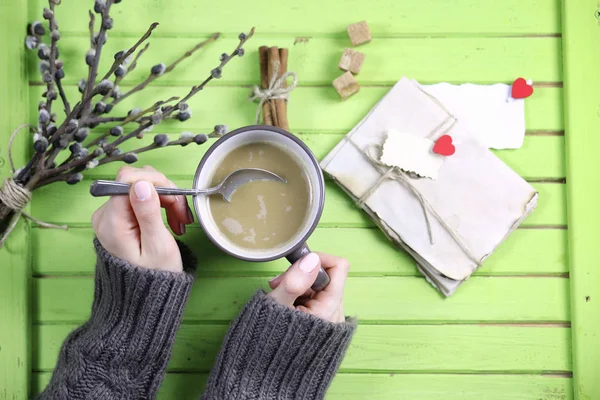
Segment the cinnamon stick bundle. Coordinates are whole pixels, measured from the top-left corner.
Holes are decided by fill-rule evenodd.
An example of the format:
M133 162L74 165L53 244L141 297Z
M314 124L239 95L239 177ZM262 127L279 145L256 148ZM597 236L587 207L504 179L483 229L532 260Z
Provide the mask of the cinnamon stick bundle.
M287 72L288 54L288 49L275 47L261 46L259 49L259 57L261 80L261 89L267 89L273 77L277 64L279 65L277 69L277 79ZM263 105L263 124L268 125L277 126L289 132L289 126L287 116L287 105L285 99L275 99L273 100L267 100Z

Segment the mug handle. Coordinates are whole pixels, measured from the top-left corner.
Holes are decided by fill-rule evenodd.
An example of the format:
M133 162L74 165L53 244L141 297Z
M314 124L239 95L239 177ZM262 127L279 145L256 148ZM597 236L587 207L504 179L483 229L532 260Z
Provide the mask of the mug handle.
M328 275L321 266L317 277L314 283L310 288L315 291L320 291L324 289L329 283L330 279ZM311 252L309 248L305 242L300 247L285 257L292 265L294 263L305 255Z

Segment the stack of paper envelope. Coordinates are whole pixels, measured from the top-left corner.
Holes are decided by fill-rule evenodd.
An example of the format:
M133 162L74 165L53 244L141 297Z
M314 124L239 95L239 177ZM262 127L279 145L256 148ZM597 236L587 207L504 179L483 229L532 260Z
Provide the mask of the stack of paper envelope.
M448 297L463 283L523 221L537 205L538 194L534 188L494 155L489 149L476 140L477 132L468 132L461 123L439 100L423 90L419 84L403 77L356 127L343 138L321 163L322 168L366 212L394 243L405 249L416 261L418 268L432 284ZM450 136L452 150L444 149L438 154L432 150L441 136Z

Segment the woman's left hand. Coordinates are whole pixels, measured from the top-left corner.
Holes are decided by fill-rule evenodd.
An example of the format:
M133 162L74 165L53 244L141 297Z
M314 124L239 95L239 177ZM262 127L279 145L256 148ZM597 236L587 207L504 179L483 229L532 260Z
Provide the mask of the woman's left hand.
M344 289L350 266L347 260L343 258L323 253L309 253L289 267L287 271L268 282L273 291L269 295L281 304L315 316L334 323L340 323L345 321L343 305ZM316 280L321 265L330 277L330 283L321 291L315 292L310 288Z

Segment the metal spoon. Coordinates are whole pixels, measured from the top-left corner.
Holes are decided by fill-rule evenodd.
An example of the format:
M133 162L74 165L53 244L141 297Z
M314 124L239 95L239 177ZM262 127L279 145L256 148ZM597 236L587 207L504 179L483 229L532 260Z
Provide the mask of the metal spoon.
M287 184L286 180L273 173L266 170L253 168L247 168L234 171L229 175L216 187L204 189L185 189L162 187L154 186L159 195L211 195L219 193L229 203L233 194L239 187L249 182L258 180L271 181L278 181ZM93 197L120 195L125 195L129 194L131 184L113 181L101 180L97 180L92 183L90 187L90 192Z

